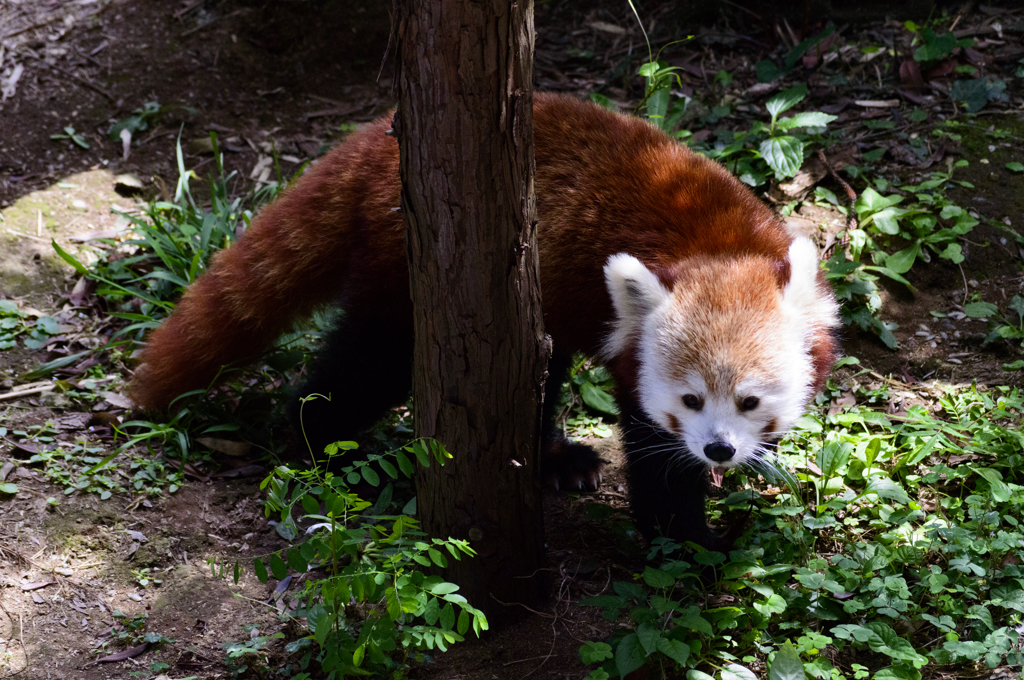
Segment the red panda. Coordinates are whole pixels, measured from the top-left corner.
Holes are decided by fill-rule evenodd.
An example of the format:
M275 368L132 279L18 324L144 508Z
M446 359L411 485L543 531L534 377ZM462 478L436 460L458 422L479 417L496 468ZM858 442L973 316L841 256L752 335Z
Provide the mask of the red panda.
M704 510L707 476L718 482L724 468L757 464L767 446L790 428L827 377L836 354L837 307L820 271L816 249L808 239L791 237L780 219L724 168L677 143L646 122L562 95L536 94L534 114L538 243L544 321L554 345L546 403L551 404L574 352L600 356L614 377L625 440L632 509L642 531L721 549L725 540L707 526ZM241 240L215 256L210 269L189 288L172 315L149 337L130 392L137 406L161 410L182 392L208 385L223 364L255 360L296 319L334 302L344 310L342 322L328 339L303 392L332 393L332 401L310 401L302 417L315 447L352 434L406 399L411 384L412 318L400 199L397 141L385 135L390 118L381 118L331 151L259 214ZM549 413L546 423L546 475L559 485L597 488L601 462L590 448L561 439Z

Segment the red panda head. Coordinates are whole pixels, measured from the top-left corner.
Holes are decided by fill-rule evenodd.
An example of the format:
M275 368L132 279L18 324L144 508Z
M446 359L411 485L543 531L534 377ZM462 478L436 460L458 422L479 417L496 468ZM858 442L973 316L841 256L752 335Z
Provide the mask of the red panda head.
M754 255L687 259L673 267L671 288L636 258L624 253L610 257L605 267L605 277L617 317L603 350L606 358L634 351L638 368L635 398L651 421L681 439L689 455L711 468L716 477L723 468L756 462L765 444L783 435L802 413L820 380L814 343L838 324L836 304L820 278L817 250L811 241L799 237L789 247L787 268L772 258Z

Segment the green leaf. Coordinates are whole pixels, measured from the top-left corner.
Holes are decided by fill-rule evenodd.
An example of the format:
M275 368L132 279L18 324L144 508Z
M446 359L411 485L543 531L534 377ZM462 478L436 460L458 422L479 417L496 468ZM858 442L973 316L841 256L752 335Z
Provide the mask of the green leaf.
M763 83L768 83L780 77L784 73L775 63L768 59L763 59L756 64L755 68L758 82Z
M794 176L799 170L803 162L803 142L794 137L788 136L772 137L762 142L759 147L759 152L771 169L775 172L776 178L780 179Z
M973 318L986 318L994 316L998 314L998 309L996 305L986 302L975 302L964 305L964 313Z
M636 634L644 651L646 657L657 651L657 645L658 641L661 637L660 631L650 621L646 621L639 624L636 630Z
M275 553L270 556L270 562L271 572L276 580L283 580L288 574L287 566L282 558L276 553Z
M61 258L76 270L76 272L82 275L88 276L90 273L88 269L60 247L55 240L51 240L51 244L54 249Z
M397 451L395 455L400 469L406 477L411 477L415 471L415 466L405 454L401 451Z
M588 664L599 663L613 657L612 648L609 644L602 642L596 642L586 641L579 649L580 656L584 664Z
M647 565L643 574L643 578L646 584L654 588L663 589L670 588L674 585L676 580L671 574Z
M906 273L912 266L921 252L921 246L919 242L907 248L890 255L885 258L885 266L889 269L900 274ZM876 219L876 225L878 224Z
M308 494L304 494L301 498L301 503L304 510L307 514L318 514L320 510L320 504L315 498Z
M774 120L781 113L791 108L806 97L808 90L806 84L801 84L786 90L771 98L765 105L767 110Z
M290 565L296 572L304 572L308 570L308 564L304 557L301 555L300 551L294 548L289 548L286 554L289 567Z
M828 114L821 112L803 112L788 118L779 119L776 124L776 129L784 131L801 127L823 127L837 119L837 116Z
M974 113L982 109L989 102L989 90L987 78L980 78L969 80L959 80L953 83L950 94L953 99L964 104L968 113Z
M758 680L756 674L745 667L738 664L729 664L726 668L721 671L721 680Z
M787 607L786 600L778 594L773 594L762 603L754 603L754 608L764 616L769 617L774 614L782 613Z
M787 640L780 648L776 654L769 669L768 680L805 680L805 674L803 664L797 651L791 641Z
M370 465L364 465L359 469L364 480L372 486L377 487L380 483L380 479L378 474Z
M689 656L691 651L689 646L681 641L662 637L657 640L657 651L674 660L680 665L685 665Z
M631 633L620 640L615 652L615 664L620 677L624 678L630 673L636 670L642 666L646 658L646 656L636 633Z
M686 676L687 680L716 680L713 676L703 672L695 669L690 669L692 670L688 670Z
M459 586L453 583L447 582L442 582L430 587L430 593L432 594L441 596L453 593L459 590Z
M710 622L702 617L699 610L696 606L692 606L681 612L677 620L678 625L679 625L707 636L711 636L714 633Z
M889 478L883 477L875 477L870 480L866 488L865 494L872 492L876 493L879 497L893 500L902 504L906 504L910 502L910 498L901 486Z
M585 382L580 386L580 391L583 401L592 408L601 412L613 415L618 415L619 411L614 399L609 393L589 382Z
M1016 173L1024 172L1024 164L1015 161L1013 162L1006 163L1005 167L1009 170Z
M7 494L12 495L18 493L18 486L13 483L8 483L0 483L0 494Z
M913 664L916 668L920 668L928 662L927 658L917 653L911 643L901 637L888 625L879 621L870 621L864 627L875 633L875 636L868 640L868 646L873 651L885 654L896 660L907 661Z

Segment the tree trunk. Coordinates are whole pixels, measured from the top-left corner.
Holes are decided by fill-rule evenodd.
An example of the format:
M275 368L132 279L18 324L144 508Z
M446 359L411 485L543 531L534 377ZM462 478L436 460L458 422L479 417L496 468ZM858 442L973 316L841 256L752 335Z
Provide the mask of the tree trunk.
M406 216L411 294L415 310L414 395L416 436L437 438L455 458L417 477L418 507L424 529L430 536L468 538L479 556L450 563L445 577L459 584L464 595L498 624L521 613L521 607L503 607L498 602L534 604L543 596L543 521L538 470L543 383L551 343L543 332L536 243L532 101L533 1L491 2L400 0L398 25L399 107L394 126L401 148L402 206Z

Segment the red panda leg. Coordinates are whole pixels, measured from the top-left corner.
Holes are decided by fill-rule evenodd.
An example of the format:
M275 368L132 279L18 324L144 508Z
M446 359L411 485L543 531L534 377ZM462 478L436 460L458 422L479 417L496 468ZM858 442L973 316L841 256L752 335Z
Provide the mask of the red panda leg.
M407 402L411 388L412 320L408 314L407 330L393 320L386 320L349 312L327 336L324 346L309 368L309 376L291 399L288 410L296 442L305 456L311 450L318 460L325 446L336 441L351 439L360 432L371 426L391 409ZM308 401L303 405L300 399L311 394L325 395Z
M624 409L619 423L623 430L627 461L627 472L631 508L639 530L649 540L658 536L664 536L680 543L690 541L710 550L728 553L743 527L723 535L711 529L706 521L705 504L708 488L704 464L688 453L679 449L683 446L677 437L660 429L643 416L638 408Z
M567 378L572 362L572 356L556 350L549 361L548 376L545 385L541 467L544 482L557 490L570 491L582 490L591 491L597 490L602 480L603 463L596 451L587 445L571 441L564 434L557 420L558 415L557 408L561 386Z

